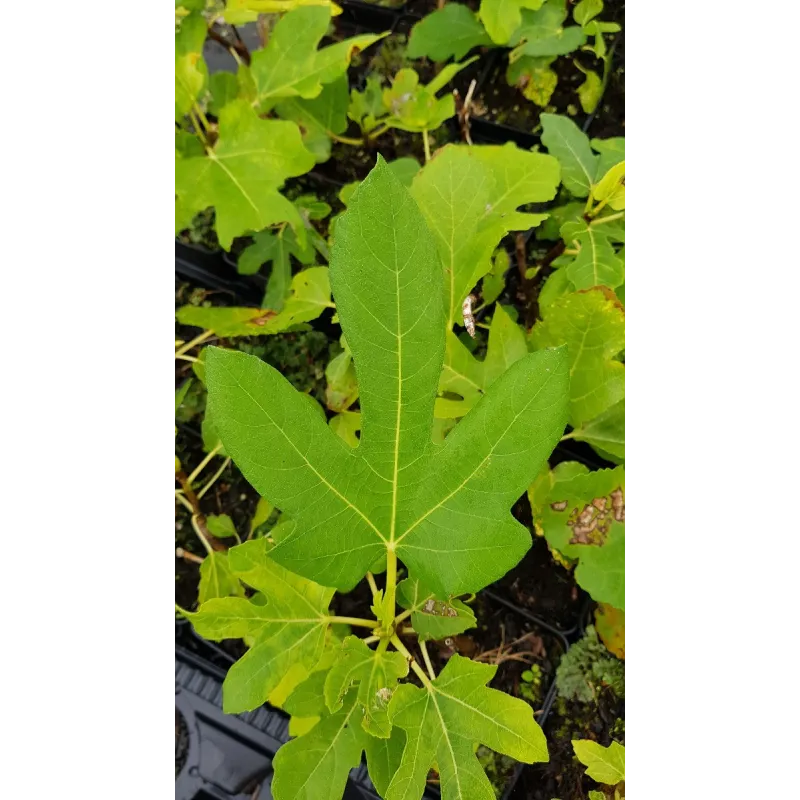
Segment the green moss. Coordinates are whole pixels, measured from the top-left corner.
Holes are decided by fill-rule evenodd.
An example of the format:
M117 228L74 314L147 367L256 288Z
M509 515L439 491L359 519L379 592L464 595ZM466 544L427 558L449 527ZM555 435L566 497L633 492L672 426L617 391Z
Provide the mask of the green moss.
M586 703L592 702L596 699L597 691L604 687L609 687L619 698L624 698L624 663L610 654L599 639L593 626L589 626L582 640L573 645L561 660L556 673L556 686L561 697Z

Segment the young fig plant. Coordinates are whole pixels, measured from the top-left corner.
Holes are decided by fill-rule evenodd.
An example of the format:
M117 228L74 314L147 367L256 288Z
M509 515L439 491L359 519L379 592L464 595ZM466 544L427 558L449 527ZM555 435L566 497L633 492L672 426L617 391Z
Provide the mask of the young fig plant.
M474 751L478 743L526 763L547 760L547 745L529 704L488 687L497 668L454 654L437 676L424 641L475 626L475 615L457 596L480 591L516 565L531 545L530 531L511 516L510 508L538 473L563 432L567 420L569 374L565 348L545 349L521 357L496 379L442 443L434 443L434 406L444 358L447 323L442 268L434 237L411 194L379 156L377 165L356 191L337 226L330 262L331 289L357 376L362 430L357 448L347 445L278 371L253 356L210 347L205 361L209 408L226 451L261 495L282 510L281 522L267 538L246 542L228 551L231 571L257 594L212 599L187 616L201 635L214 639L244 637L251 648L228 672L222 692L225 711L236 713L256 708L282 686L295 685L284 706L311 726L277 753L272 791L277 800L342 796L349 771L365 754L372 781L386 800L421 798L431 768L438 771L443 800L494 800L494 790ZM330 607L336 591L349 592L365 577L372 589L374 619L335 616ZM413 656L404 640L411 623L422 658ZM370 632L364 639L351 634L339 640L340 623ZM402 561L408 578L397 584ZM382 589L373 574L385 572Z

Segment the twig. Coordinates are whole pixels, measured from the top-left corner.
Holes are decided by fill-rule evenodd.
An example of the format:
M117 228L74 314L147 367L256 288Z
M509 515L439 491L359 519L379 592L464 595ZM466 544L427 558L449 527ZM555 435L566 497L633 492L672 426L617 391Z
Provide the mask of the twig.
M231 462L231 458L227 457L217 471L208 482L197 494L198 500L202 498L214 484Z
M234 33L238 41L231 42L213 26L209 28L208 35L210 38L229 50L235 51L245 64L249 66L251 63L251 55L247 47L239 36L238 31L232 26Z
M184 495L190 504L193 510L192 523L198 533L199 538L210 546L210 548L219 552L223 552L227 550L226 546L209 532L206 524L205 517L202 512L200 507L199 500L190 483L187 476L183 470L176 472L176 478L180 484Z
M203 558L183 549L184 548L178 547L176 550L176 557L181 558L188 562L198 564L202 564L204 560Z

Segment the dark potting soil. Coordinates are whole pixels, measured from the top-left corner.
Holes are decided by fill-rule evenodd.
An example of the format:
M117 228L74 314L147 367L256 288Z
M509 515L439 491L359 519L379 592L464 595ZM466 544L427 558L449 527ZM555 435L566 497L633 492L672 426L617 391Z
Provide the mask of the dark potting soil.
M562 800L584 800L591 790L599 791L600 787L596 782L586 776L586 768L576 759L571 742L575 739L591 739L607 747L613 740L625 745L624 700L619 698L608 688L599 693L595 702L583 703L557 698L545 726L549 755L549 762L524 768L510 800L551 800L556 797Z

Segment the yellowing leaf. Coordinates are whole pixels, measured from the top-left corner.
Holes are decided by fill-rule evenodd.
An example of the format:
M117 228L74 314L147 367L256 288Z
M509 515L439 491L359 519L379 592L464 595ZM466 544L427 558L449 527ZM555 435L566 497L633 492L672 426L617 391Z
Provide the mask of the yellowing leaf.
M625 747L613 740L609 747L604 747L596 742L589 740L573 740L572 743L575 754L581 763L587 767L586 774L598 782L612 786L625 780Z
M362 708L361 726L374 737L388 738L391 730L387 712L389 701L397 685L398 680L408 674L408 663L401 653L369 648L357 636L348 636L343 642L336 660L327 675L324 688L325 703L332 714L341 709L345 696L354 684L358 684L357 702Z
M267 111L281 99L291 97L313 98L320 94L323 84L332 82L344 73L355 51L362 49L379 40L383 35L363 35L316 50L327 30L330 19L330 8L318 5L298 7L282 17L272 32L267 46L253 54L250 70L256 89L256 103L261 111Z
M492 40L497 44L503 45L508 43L512 35L522 22L522 8L537 10L543 5L544 0L481 0L480 8L478 14Z
M623 160L611 167L599 182L592 188L592 194L595 200L600 201L606 201L611 208L617 211L625 209L625 161Z
M600 638L611 653L623 660L625 659L625 629L624 625L625 615L623 611L607 604L600 603L595 611L595 628Z
M297 274L293 277L291 294L282 311L277 314L270 309L263 309L228 307L203 307L187 305L178 310L176 317L181 323L212 330L219 336L230 337L275 334L286 330L293 325L315 319L324 309L333 307L330 298L330 287L327 267L312 267Z
M254 709L263 703L278 685L290 667L298 663L310 669L318 660L324 649L328 618L327 609L334 591L315 584L289 572L275 563L269 555L271 546L265 538L245 543L229 550L229 565L233 574L265 596L267 602L264 606L240 597L209 600L201 605L197 612L187 615L197 632L205 638L214 640L252 636L255 642L245 655L230 668L223 685L223 705L226 713L236 713Z
M278 120L261 120L244 100L229 102L222 110L219 123L219 138L215 148L203 156L178 159L176 163L176 192L179 198L189 197L199 209L214 205L216 212L215 225L220 244L229 250L233 238L250 231L258 231L278 222L287 221L301 229L302 221L295 207L277 191L288 177L303 174L312 168L315 159L303 146L299 130L294 123Z
M545 202L555 197L560 173L557 161L550 156L524 151L509 143L502 146L471 147L448 145L414 177L411 191L435 237L438 251L444 268L445 305L449 323L462 324L462 302L481 278L491 269L491 256L500 239L511 230L528 230L543 221L547 215L518 212L517 207L529 203Z
M554 301L545 311L546 315L543 321L535 325L531 333L530 341L536 349L567 344L571 378L570 397L570 423L575 427L603 413L624 397L625 365L613 358L624 349L624 311L600 291L593 290L568 294Z

